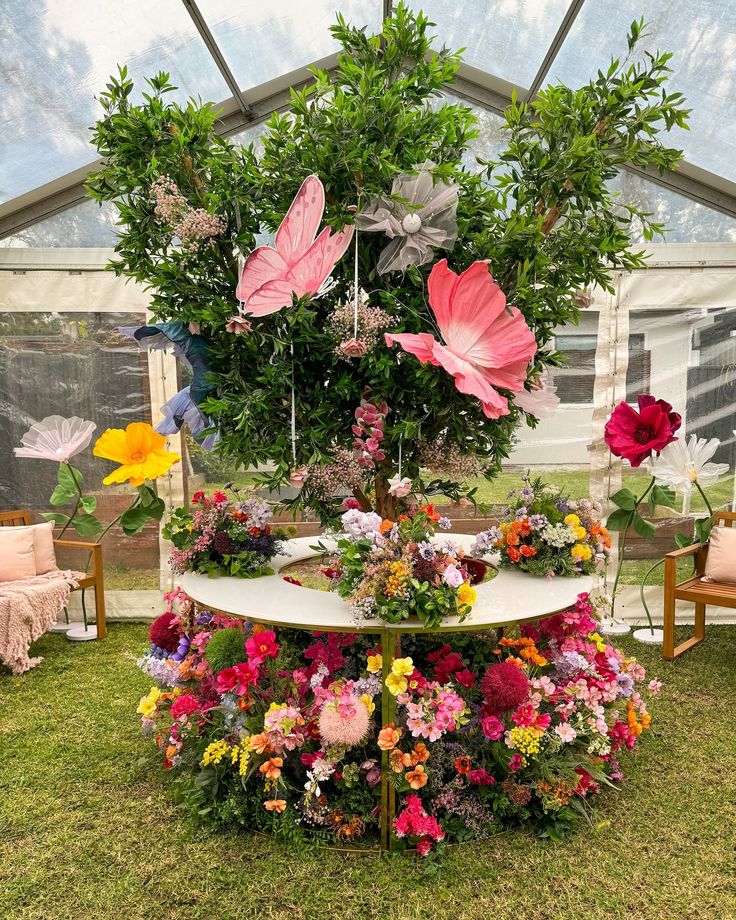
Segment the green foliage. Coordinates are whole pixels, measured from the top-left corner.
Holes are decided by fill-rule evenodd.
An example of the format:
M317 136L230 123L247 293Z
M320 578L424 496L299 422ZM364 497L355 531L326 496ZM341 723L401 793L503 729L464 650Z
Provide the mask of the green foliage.
M217 136L213 106L192 101L182 106L166 100L172 87L165 73L151 79L142 105L131 105L132 83L123 67L101 96L104 112L93 137L105 164L88 182L92 198L118 204L121 229L113 270L149 286L156 318L199 322L212 350L214 392L202 407L221 432L220 455L238 465L275 464L263 483L276 487L294 466L290 433L293 388L298 436L296 465L326 463L335 447L352 448L352 415L366 389L391 406L384 445L388 457L361 491L360 500L385 510L385 480L394 473L400 443L405 476L419 479L421 443L443 439L478 458L487 477L495 474L512 447L515 429L529 418L511 402L508 416L486 419L478 400L459 393L446 371L380 346L357 360L340 360L325 323L337 304L345 301L353 272L352 258L346 256L333 272L337 287L320 299L305 300L253 323L253 332L237 337L224 332L224 321L234 313L238 254L248 253L261 226L276 229L303 180L314 172L324 181L327 203L325 222L337 230L351 221L351 209L389 191L396 176L431 158L436 177L459 184L458 240L447 260L459 272L478 259L488 259L495 278L532 328L540 348L529 381L545 367L562 365L565 356L545 349L557 326L578 320L575 292L595 283L611 289L611 272L644 264L628 239L632 220L641 222L647 239L663 229L638 210L614 197L607 185L624 163L663 170L674 167L682 155L662 143L658 133L687 121L681 95L666 93L669 54L646 54L634 61L643 24L632 24L627 54L578 90L559 85L547 86L531 104L514 101L506 113L510 144L498 162L484 162L472 173L462 165L462 155L477 132L475 118L465 106L440 104L445 87L451 85L461 60L456 53L431 48L426 17L399 4L379 36L369 37L340 18L331 31L343 49L335 72L314 71L314 83L291 93L291 111L274 115L268 122L261 159ZM368 233L360 235L359 276L371 302L396 318L392 331L428 332L434 325L426 303L427 266L381 277L374 270L386 238ZM225 230L192 253L155 214L150 187L162 174L172 178L190 206L224 218ZM325 519L335 514L335 506L306 489L293 504L308 503ZM461 483L442 484L444 494L464 495Z
M235 627L229 627L215 632L207 644L205 651L205 657L215 676L221 671L233 666L245 660L246 656L244 644L245 638L242 629Z

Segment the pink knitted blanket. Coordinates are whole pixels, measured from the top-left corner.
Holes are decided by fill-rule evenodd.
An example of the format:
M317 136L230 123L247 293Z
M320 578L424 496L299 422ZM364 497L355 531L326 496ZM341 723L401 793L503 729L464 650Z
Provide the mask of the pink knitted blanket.
M78 580L84 577L83 573L67 570L53 570L47 573L30 578L0 583L0 661L7 665L14 674L22 674L43 661L42 657L30 658L28 654L30 645L53 625L66 604L72 588L77 586Z

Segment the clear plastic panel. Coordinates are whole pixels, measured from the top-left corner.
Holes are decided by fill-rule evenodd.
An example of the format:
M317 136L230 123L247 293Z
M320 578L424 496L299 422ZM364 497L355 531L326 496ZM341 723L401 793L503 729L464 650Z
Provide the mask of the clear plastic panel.
M667 88L685 93L690 112L690 131L675 129L669 135L670 144L683 148L688 160L717 174L736 180L736 144L733 127L736 117L736 4L722 0L650 0L646 4L636 0L620 0L615 4L607 0L587 0L551 70L550 77L575 86L585 82L613 58L626 56L626 30L632 21L643 16L648 24L648 35L638 46L637 55L648 49L674 52L670 65L673 72Z
M138 99L144 78L162 70L170 72L179 100L195 94L218 102L231 94L180 0L126 0L125 4L108 0L48 0L44 3L29 3L24 0L5 0L0 6L0 130L3 140L0 150L0 201L10 199L94 160L95 152L89 143L90 129L101 111L94 97L103 90L110 74L125 63L136 82Z
M358 0L275 0L265 3L252 1L233 4L230 0L200 0L199 7L241 88L245 90L312 63L339 50L329 30L339 12L356 27L367 27L369 35L380 29L382 4L377 0L362 2Z
M101 207L93 201L87 201L26 228L13 235L0 240L0 248L51 248L64 247L87 248L112 248L115 244L116 238L115 227L117 219L117 208L109 203L104 203Z
M145 315L134 313L65 313L14 312L0 314L0 510L28 508L37 515L51 509L48 500L54 488L58 467L53 461L15 457L13 451L30 425L49 415L78 416L96 422L97 428L92 443L107 427L122 428L132 421L151 420L147 355L116 331L118 326L144 324ZM104 541L107 588L154 588L158 586L158 528L151 524L140 536L128 541L116 527ZM102 521L110 520L130 503L128 488L102 485L102 479L112 467L108 462L93 457L91 445L71 461L83 474L86 493L97 496L97 513ZM79 559L60 557L60 565L79 567ZM72 539L81 539L71 530L65 535Z
M522 87L528 87L537 72L569 6L569 0L520 0L516 2L472 0L412 0L410 6L425 13L436 25L437 47L444 45L452 49L464 48L463 57L466 63Z

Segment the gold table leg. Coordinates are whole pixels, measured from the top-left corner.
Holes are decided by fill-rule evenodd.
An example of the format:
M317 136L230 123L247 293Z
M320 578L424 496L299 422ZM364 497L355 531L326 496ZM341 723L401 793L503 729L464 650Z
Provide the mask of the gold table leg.
M382 779L380 822L380 851L390 851L394 842L393 827L395 812L395 788L390 779L390 751L381 751L381 757ZM384 726L395 722L395 698L390 692L386 682L391 672L398 636L395 630L384 629L381 633L382 679L382 722Z

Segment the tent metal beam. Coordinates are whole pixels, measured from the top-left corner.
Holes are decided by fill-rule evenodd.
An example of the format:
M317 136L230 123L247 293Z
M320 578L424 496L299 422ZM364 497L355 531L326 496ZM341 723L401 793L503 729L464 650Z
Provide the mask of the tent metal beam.
M534 98L542 87L555 60L575 21L583 6L585 0L572 0L570 5L549 47L540 67L532 81L527 93L526 99L530 100Z
M84 183L88 175L100 167L101 161L97 160L42 186L0 205L0 240L85 201ZM233 97L221 103L217 129L222 136L230 136L269 117L273 112L285 109L289 103L291 88L301 88L312 80L311 68L304 67L241 93L246 107ZM683 163L676 171L663 174L630 166L625 169L697 203L736 219L736 183L688 163ZM516 86L469 65L462 64L454 83L446 87L451 94L502 116L515 91L519 99L527 98L528 88ZM337 54L332 54L311 66L321 70L333 71L337 64Z
M206 47L237 103L246 116L250 114L248 106L244 98L237 81L225 59L225 58L195 0L182 0L183 5L192 20Z

